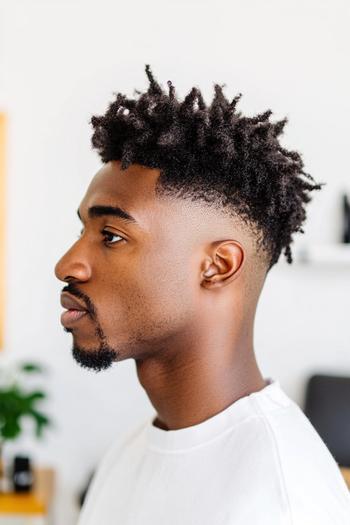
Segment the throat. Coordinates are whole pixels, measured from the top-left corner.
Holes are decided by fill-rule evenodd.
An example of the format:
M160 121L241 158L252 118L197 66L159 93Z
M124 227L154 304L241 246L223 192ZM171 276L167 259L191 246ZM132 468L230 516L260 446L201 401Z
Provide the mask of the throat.
M168 431L169 429L165 424L160 421L158 417L157 417L153 420L152 425L154 426L163 430L164 430Z

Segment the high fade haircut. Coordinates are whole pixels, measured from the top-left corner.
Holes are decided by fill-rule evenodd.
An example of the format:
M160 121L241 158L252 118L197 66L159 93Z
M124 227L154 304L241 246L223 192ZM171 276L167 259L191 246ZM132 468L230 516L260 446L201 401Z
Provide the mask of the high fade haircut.
M167 82L168 92L164 91L153 75L148 63L145 68L150 85L145 93L135 90L138 97L128 98L119 92L103 116L92 116L90 123L94 129L91 141L104 163L115 160L121 161L121 168L126 169L130 164L134 163L161 170L156 187L156 195L205 201L234 217L239 217L252 228L256 237L257 249L263 250L268 271L278 260L283 249L288 263L292 262L291 244L293 232L305 233L301 226L306 218L305 205L311 200L310 191L322 189L323 184L317 184L311 175L303 171L304 164L299 152L288 150L281 146L277 138L281 135L288 117L274 123L269 121L271 109L248 118L235 110L242 93L235 96L231 102L224 95L222 86L214 84L215 93L211 104L207 106L199 89L194 86L182 102L178 98L171 80Z

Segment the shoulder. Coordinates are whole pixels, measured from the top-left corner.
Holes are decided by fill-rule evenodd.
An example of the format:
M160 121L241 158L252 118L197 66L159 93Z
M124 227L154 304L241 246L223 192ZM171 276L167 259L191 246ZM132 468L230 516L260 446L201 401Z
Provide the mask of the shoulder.
M125 433L113 439L103 454L98 464L91 480L79 518L79 523L85 523L86 518L90 513L110 474L120 459L124 454L126 448L132 444L142 432L144 427L148 421L145 420Z
M285 507L289 510L291 524L323 525L330 523L336 523L342 525L350 522L350 494L338 466L326 445L298 405L287 396L279 386L275 384L262 395L258 392L254 395L249 396L257 415L262 436L261 444L266 451L272 468L270 473L278 482Z

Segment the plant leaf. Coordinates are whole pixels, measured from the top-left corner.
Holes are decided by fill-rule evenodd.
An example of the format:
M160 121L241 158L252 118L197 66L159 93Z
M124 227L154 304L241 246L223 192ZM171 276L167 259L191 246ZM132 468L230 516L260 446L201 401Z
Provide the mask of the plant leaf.
M21 428L17 417L8 417L3 423L0 427L1 429L1 434L4 439L15 439L21 432Z
M48 425L49 425L50 421L48 417L42 413L35 410L31 410L31 414L35 420L36 422L36 436L41 438L42 434L43 428Z
M43 372L43 369L39 364L31 362L25 362L27 363L22 363L20 366L20 370L24 372L30 372L28 373L37 372Z

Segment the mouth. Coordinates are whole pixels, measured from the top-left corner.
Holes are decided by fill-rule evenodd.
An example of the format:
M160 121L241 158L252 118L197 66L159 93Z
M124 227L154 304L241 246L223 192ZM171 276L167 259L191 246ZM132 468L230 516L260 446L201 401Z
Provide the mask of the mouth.
M61 293L61 305L67 310L62 313L61 318L61 324L66 328L70 328L89 313L89 312L76 298L65 292Z
M88 314L88 311L77 310L73 309L69 309L69 310L64 311L61 316L61 323L64 327L69 328L70 328L75 324L81 319Z

